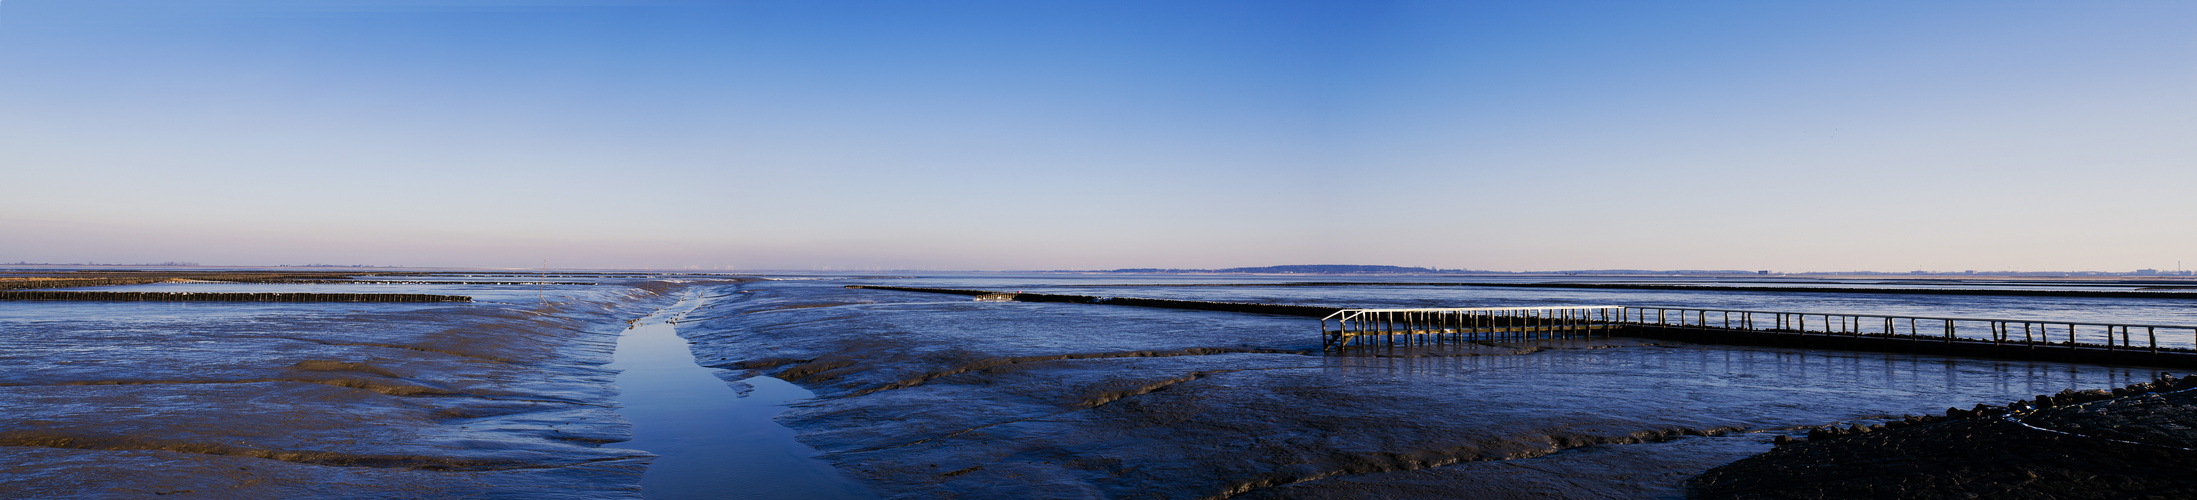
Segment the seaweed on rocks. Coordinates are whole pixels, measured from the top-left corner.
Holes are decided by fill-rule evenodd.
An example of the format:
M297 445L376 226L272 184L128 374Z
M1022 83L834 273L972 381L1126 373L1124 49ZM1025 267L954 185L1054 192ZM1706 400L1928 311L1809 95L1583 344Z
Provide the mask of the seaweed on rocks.
M2197 376L2156 380L2103 390L2066 390L2006 404L1947 409L1944 415L1913 416L1867 428L1812 428L1806 441L1786 440L1768 452L1716 468L1687 481L1693 498L1819 498L1858 497L1945 498L2001 497L2100 498L2184 498L2197 495L2197 478L2187 475L2197 464Z

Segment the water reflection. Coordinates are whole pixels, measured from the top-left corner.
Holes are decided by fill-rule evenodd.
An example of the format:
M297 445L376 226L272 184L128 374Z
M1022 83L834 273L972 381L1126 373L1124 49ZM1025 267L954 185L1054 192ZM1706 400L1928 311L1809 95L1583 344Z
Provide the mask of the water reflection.
M658 455L641 478L644 496L648 498L815 499L854 499L875 497L814 457L814 450L794 440L794 433L773 420L789 401L813 397L812 393L791 384L763 376L743 381L753 390L739 394L707 368L696 365L686 340L677 336L670 321L701 303L691 295L678 307L646 318L621 337L611 368L622 370L615 382L620 388L621 416L633 424L633 440L616 446L645 450Z
M1532 353L1505 355L1488 346L1449 346L1361 348L1321 358L1321 368L1334 377L1352 378L1404 376L1429 380L1452 380L1483 384L1517 382L1544 387L1552 394L1582 391L1630 391L1644 387L1700 392L1775 390L1786 397L1873 394L1917 399L1916 403L1939 405L1967 400L1996 403L2069 389L2090 389L2123 386L2168 375L2160 369L2030 361L1982 360L1928 355L1701 345L1667 342L1643 342L1620 339L1528 342L1499 344L1500 349Z

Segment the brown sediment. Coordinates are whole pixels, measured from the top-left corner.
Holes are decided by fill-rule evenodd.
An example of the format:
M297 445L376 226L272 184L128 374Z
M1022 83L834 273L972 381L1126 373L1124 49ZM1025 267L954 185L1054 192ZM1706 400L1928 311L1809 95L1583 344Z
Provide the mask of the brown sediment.
M347 346L372 347L407 350L449 355L483 361L502 363L512 363L510 359L503 357L491 357L444 349L439 349L409 345L378 343L352 342L332 342L313 339L293 337L273 336L272 338L312 343L330 346Z
M1240 371L1244 370L1211 370L1207 371L1197 371L1178 377L1140 383L1132 383L1126 387L1100 388L1091 390L1068 409L1040 415L982 424L943 434L900 443L832 453L830 456L840 456L881 451L917 445L943 439L956 437L987 428L1055 417L1073 412L1100 407L1129 397L1156 392L1183 383L1197 380L1214 374ZM962 470L962 474L982 467L978 466ZM944 475L950 477L958 474Z
M745 314L763 313L767 312L816 308L834 307L848 305L864 304L859 302L827 302L823 303L796 304L779 306L751 311L747 311ZM686 321L705 320L711 318L693 318Z
M400 378L398 375L386 369L359 362L343 362L327 360L307 360L295 364L292 368L301 371L330 372L352 372L365 373L395 378Z
M459 395L459 393L442 389L414 385L394 384L359 378L265 378L240 380L101 380L57 382L48 384L0 383L0 387L55 386L106 386L129 385L186 385L209 384L244 384L278 382L293 382L318 384L351 389L365 390L395 396L432 396Z
M128 491L155 492L184 490L219 497L530 497L535 490L575 498L630 496L646 455L610 444L631 437L607 402L614 391L601 364L608 361L618 321L643 314L667 292L693 284L605 281L608 286L553 289L543 302L510 303L382 309L338 304L206 315L77 308L33 311L29 321L0 322L0 332L15 333L7 346L30 364L0 380L1 398L24 401L0 420L0 447L10 449L0 489L42 498L110 496ZM111 273L114 278L14 279L1 289L155 283L187 274ZM223 482L221 474L240 469L294 471L278 488ZM331 280L282 281L263 274L246 283L360 283L337 274L292 273ZM407 495L380 495L386 486L359 478L389 479L420 491ZM79 294L90 290L44 290L14 294ZM194 274L191 281L227 281L225 276ZM313 299L383 294L326 294ZM249 285L216 285L225 289L253 290Z
M883 391L913 387L935 379L967 372L992 369L1012 364L1065 360L1112 358L1129 358L1195 356L1246 353L1285 354L1307 354L1303 351L1276 349L1248 349L1203 347L1161 351L1132 351L1060 354L1053 355L991 358L979 360L948 369L926 373L891 383L854 391L842 397L848 398L861 396ZM812 373L802 368L817 363L813 360L786 371L791 372ZM855 364L850 361L831 361L831 369ZM796 381L783 376L777 376L783 380Z
M387 468L451 471L472 471L554 467L572 464L545 464L532 462L421 456L356 454L328 451L286 450L248 447L202 442L128 437L72 435L37 431L0 431L0 446L17 446L110 451L159 451L254 458L325 466ZM588 462L624 459L630 456L584 460Z

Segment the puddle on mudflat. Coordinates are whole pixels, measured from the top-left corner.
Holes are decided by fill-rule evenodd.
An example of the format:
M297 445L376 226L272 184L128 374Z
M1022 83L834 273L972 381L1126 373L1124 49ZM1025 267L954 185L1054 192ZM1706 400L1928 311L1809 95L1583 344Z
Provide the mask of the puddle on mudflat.
M831 499L876 498L873 494L814 457L814 450L794 440L794 432L773 421L787 402L812 397L811 392L772 377L756 377L742 381L754 389L741 395L707 368L696 365L686 340L676 335L672 320L700 303L691 295L679 305L644 319L621 336L611 368L621 370L615 382L621 388L619 413L633 425L633 440L615 446L644 450L657 455L641 479L644 497L667 499L690 498L771 499L784 498Z
M1016 499L1037 496L1211 498L1665 497L1683 495L1683 479L1769 448L1771 439L1817 426L1862 424L1983 403L1996 404L2072 388L2110 387L2153 378L2159 370L2064 363L1962 359L1925 355L1709 345L1627 338L1497 343L1354 351L1320 356L1316 321L1294 317L1072 304L943 300L933 294L842 288L839 283L742 283L734 298L701 306L684 326L705 363L790 379L824 396L792 409L781 418L840 468L889 496Z

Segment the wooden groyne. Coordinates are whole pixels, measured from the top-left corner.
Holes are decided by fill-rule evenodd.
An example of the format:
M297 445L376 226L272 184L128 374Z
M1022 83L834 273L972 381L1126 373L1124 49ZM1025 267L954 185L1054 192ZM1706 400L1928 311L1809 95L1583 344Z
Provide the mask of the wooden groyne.
M343 293L246 293L160 292L82 291L0 291L0 300L19 301L205 301L228 302L471 302L473 297L458 295Z
M1323 317L1342 309L1333 307L1162 299L1115 297L1102 297L1078 295L1008 292L978 290L859 285L848 285L849 289L868 289L963 295L974 297L1004 295L1013 301L1099 304L1159 308L1235 312L1310 317Z
M49 288L68 288L135 285L171 282L174 278L160 277L141 278L132 277L128 278L77 278L55 279L27 279L0 281L0 290L23 290Z
M1688 285L1605 283L1494 283L1426 282L1397 283L1386 282L1291 282L1287 283L1187 283L1083 285L1093 287L1333 287L1356 286L1401 287L1478 287L1644 290L1728 292L1936 295L2125 298L2176 299L2197 299L2197 292L2082 290L2038 290L1951 288L1881 288L1769 286ZM2155 290L2181 289L2179 287L2144 287Z

